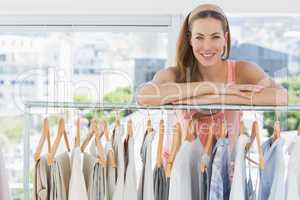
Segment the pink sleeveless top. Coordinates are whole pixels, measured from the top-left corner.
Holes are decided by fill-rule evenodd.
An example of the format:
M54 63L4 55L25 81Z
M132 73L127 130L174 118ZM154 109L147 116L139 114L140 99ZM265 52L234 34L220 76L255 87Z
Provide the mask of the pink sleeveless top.
M218 112L215 114L213 114L213 121L211 115L204 116L199 119L194 125L195 135L199 137L202 144L205 145L207 140L209 127L213 122L213 132L216 138L220 135L222 122L226 119L227 125L228 135L230 146L230 151L232 152L236 142L238 136L239 130L239 126L240 118L242 113L239 111L226 111ZM227 83L236 83L236 63L232 60L228 60L227 63L228 70L227 77ZM178 116L180 121L182 130L186 130L188 122L192 119L193 115L197 114L200 111L194 110L190 112L182 112L182 114ZM168 157L168 151L164 151L164 157ZM169 149L167 146L165 150Z

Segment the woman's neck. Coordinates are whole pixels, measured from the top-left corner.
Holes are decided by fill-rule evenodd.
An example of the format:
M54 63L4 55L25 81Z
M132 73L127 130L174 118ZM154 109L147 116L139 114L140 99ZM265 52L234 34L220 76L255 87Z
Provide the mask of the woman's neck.
M199 66L199 70L203 79L203 81L209 81L213 82L226 83L227 81L227 61L221 61L215 65L209 66Z

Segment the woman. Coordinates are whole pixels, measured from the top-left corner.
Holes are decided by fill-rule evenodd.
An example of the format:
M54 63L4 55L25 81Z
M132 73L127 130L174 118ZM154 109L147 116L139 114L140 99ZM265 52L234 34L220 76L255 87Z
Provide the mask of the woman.
M138 104L148 105L177 104L219 104L223 103L228 104L269 105L283 105L287 104L287 94L286 90L269 78L267 74L258 66L254 63L246 61L237 61L229 60L231 42L229 25L226 17L222 9L217 6L209 4L197 6L185 19L179 37L177 45L176 66L164 69L157 72L152 81L145 84L139 91L137 97ZM197 120L196 132L200 137L202 143L205 143L208 125L213 122L216 126L214 131L217 136L220 132L220 124L226 118L229 134L229 138L232 138L234 130L238 130L238 125L240 113L236 111L217 112L212 117L206 112L193 111L182 115L185 120L193 119ZM231 140L231 144L235 143Z

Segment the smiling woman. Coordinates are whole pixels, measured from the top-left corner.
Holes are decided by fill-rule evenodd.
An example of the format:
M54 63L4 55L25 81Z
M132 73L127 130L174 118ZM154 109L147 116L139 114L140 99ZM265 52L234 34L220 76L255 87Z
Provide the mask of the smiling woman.
M231 43L229 23L225 14L221 8L215 5L205 4L197 7L192 11L186 17L182 26L177 45L176 66L161 70L157 72L152 81L145 84L138 92L137 99L140 104L150 105L173 104L244 104L267 105L283 105L287 104L287 91L277 84L257 65L251 62L239 60L229 60ZM182 127L186 127L190 120L194 120L194 134L199 137L203 145L206 144L208 133L207 127L213 126L213 133L218 139L221 134L224 122L226 118L231 154L235 144L239 127L240 118L242 113L238 111L227 111L214 113L211 117L207 112L196 110L190 112L184 112L179 117Z

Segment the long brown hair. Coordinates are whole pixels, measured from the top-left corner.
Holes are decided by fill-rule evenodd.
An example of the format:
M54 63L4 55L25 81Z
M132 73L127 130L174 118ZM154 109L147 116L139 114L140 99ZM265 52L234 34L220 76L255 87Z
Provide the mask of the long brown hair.
M213 18L219 20L222 24L223 31L228 33L228 38L226 46L224 47L224 51L222 55L222 60L226 60L229 58L231 45L230 32L228 21L226 17L222 14L213 10L205 10L192 15L192 18L190 12L185 19L183 25L181 29L177 43L176 58L176 66L179 72L178 78L178 82L187 82L196 81L197 75L200 75L202 79L200 71L198 69L198 62L193 53L192 47L190 45L191 27L193 22L198 19L209 18Z

